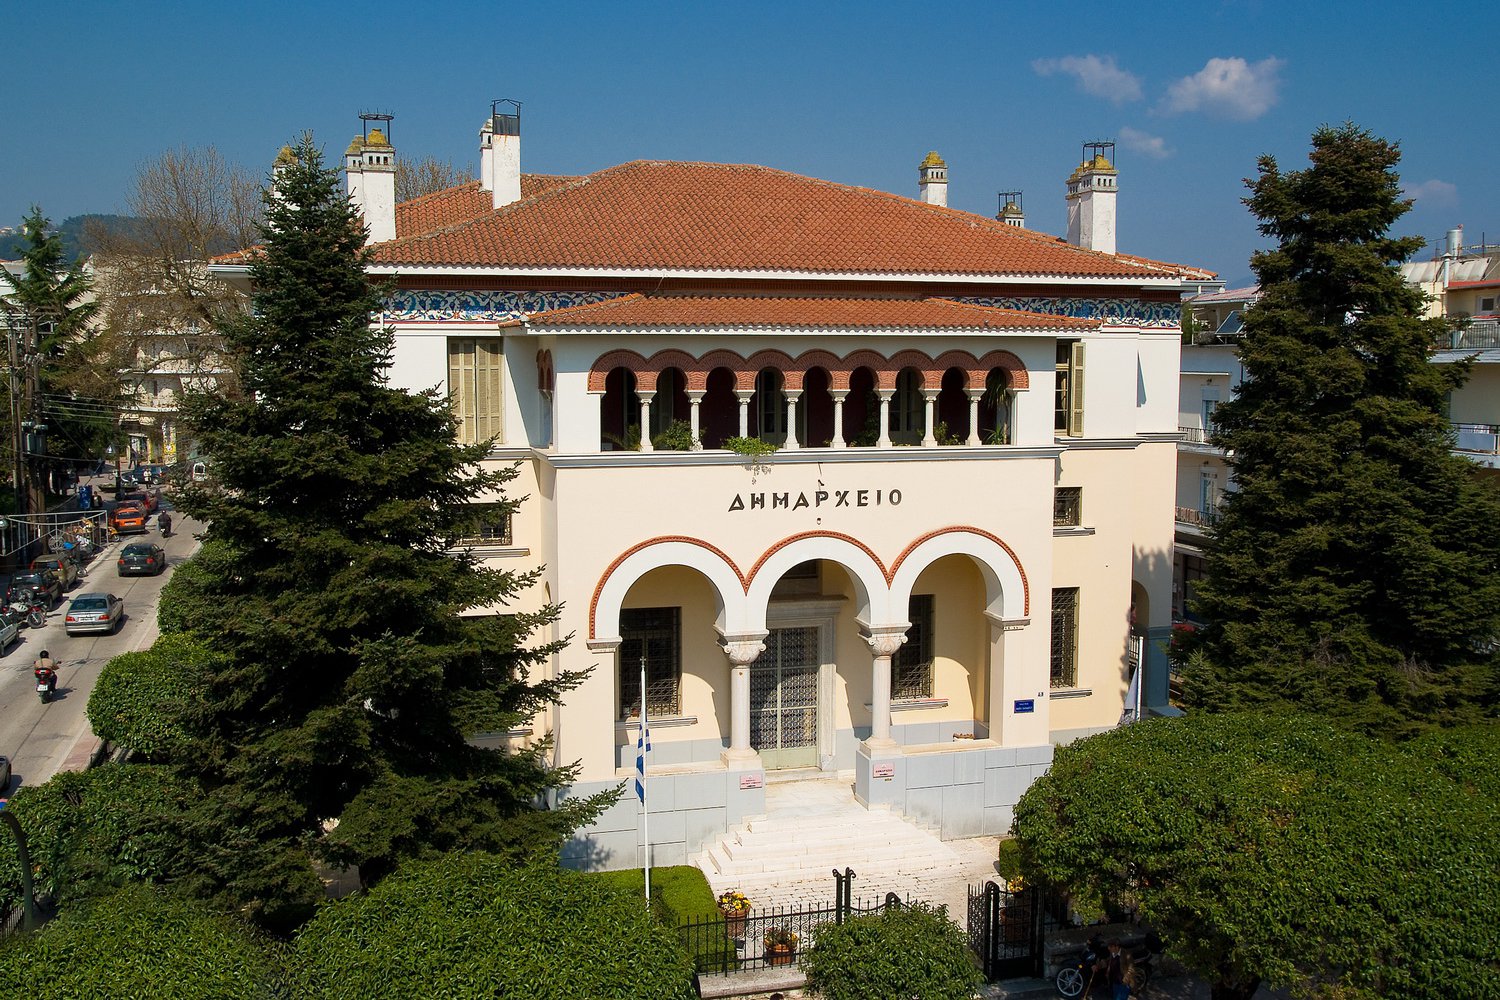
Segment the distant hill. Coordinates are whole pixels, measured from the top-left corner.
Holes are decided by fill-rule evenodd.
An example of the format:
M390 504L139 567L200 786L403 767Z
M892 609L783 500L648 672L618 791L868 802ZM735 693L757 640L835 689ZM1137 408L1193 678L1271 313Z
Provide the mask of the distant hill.
M54 229L61 233L69 262L75 260L86 252L83 243L84 229L90 223L97 223L114 232L129 233L136 229L139 221L132 217L106 214L87 214L69 217ZM17 226L16 231L0 235L0 259L18 259L25 242Z

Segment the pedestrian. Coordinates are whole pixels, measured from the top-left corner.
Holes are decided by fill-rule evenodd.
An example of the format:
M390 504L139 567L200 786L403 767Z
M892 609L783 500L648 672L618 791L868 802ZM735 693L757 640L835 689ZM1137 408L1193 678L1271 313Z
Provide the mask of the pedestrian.
M1112 1000L1129 1000L1130 986L1126 979L1126 975L1130 960L1122 951L1120 941L1117 939L1109 941L1106 962L1106 972L1111 990Z

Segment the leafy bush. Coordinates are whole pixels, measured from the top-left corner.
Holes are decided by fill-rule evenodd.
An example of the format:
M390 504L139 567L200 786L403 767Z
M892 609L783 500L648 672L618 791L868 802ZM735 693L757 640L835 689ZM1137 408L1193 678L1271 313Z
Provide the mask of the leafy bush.
M680 919L717 919L719 914L714 895L702 871L694 865L652 867L652 902L660 899L672 915ZM609 884L638 899L644 896L644 874L639 868L627 870L591 873L587 877Z
M1009 883L1022 876L1021 847L1020 842L1012 838L1000 842L998 850L997 867L997 873Z
M193 631L204 617L200 612L205 604L215 602L216 596L207 591L207 586L219 575L233 571L239 558L233 549L224 542L210 539L204 541L193 558L175 568L160 592L157 616L159 631L164 635Z
M687 451L692 450L694 443L690 422L678 420L650 439L653 449L667 451Z
M199 903L172 898L145 886L134 886L64 913L33 934L18 935L0 942L0 995L31 1000L77 1000L81 998L172 998L176 1000L264 1000L280 996L278 948L238 920Z
M623 1000L646 997L656 1000L689 1000L693 995L690 965L674 932L653 921L639 897L597 877L560 869L544 860L521 864L493 855L465 854L405 865L365 895L326 904L296 937L292 995L310 1000L442 997L452 1000L512 996L538 1000Z
M760 457L772 455L778 450L776 445L758 438L737 436L726 439L723 446L725 449L747 457Z
M920 997L924 1000L971 1000L982 978L971 958L965 934L946 914L946 910L915 903L907 907L853 917L840 924L824 925L818 929L813 946L801 961L811 992L828 1000Z
M211 662L212 653L188 635L177 633L162 635L150 649L115 656L103 668L88 701L87 716L95 733L109 743L128 748L145 759L156 761L186 758L193 742L182 724L183 717L202 693L206 666Z
M64 902L103 893L137 880L167 881L182 873L188 836L181 819L197 792L161 766L132 764L107 766L84 772L61 772L42 785L21 787L7 808L15 815L27 837L36 893ZM8 827L0 827L0 913L19 909L20 877L15 846Z

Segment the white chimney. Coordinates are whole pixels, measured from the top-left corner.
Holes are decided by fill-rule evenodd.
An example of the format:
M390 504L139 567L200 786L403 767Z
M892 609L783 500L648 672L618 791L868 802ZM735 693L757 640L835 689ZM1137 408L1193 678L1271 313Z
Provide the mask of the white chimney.
M947 203L947 166L936 151L930 151L919 166L919 200L927 204L946 207Z
M364 202L363 169L364 137L358 134L352 140L344 156L347 190L351 201L362 213Z
M508 100L494 101L490 123L481 132L481 185L492 192L492 207L497 209L519 201L521 196L520 129L520 102ZM501 112L498 107L503 104L510 106L510 112Z
M1025 228L1025 216L1021 205L1022 199L1022 191L1006 191L999 192L1000 208L996 218L1006 225L1018 228Z
M1085 158L1067 180L1068 242L1084 248L1112 254L1116 253L1116 214L1117 170L1104 152L1113 153L1114 143L1090 143L1085 145Z
M396 239L395 210L395 151L380 128L370 130L364 141L362 189L363 201L361 207L369 233L369 243L379 243Z

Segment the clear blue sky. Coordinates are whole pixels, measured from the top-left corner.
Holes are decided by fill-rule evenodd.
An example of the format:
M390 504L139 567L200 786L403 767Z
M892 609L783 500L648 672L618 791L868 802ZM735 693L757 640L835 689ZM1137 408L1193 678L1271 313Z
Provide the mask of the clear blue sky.
M1495 181L1500 152L1493 70L1500 4L1204 2L1187 4L938 2L552 3L277 0L248 4L74 1L6 4L0 11L7 65L0 109L0 225L13 225L34 202L55 220L86 212L120 211L135 168L169 147L214 145L226 158L264 173L279 146L309 128L335 157L359 129L360 110L391 110L398 153L475 163L478 127L495 97L523 100L523 170L579 174L636 158L750 162L914 196L917 164L929 148L940 151L950 165L950 205L993 216L997 189L1023 188L1029 226L1056 234L1065 228L1063 184L1087 139L1118 141L1120 250L1211 267L1233 285L1249 280L1248 255L1261 241L1239 200L1260 153L1274 154L1286 169L1304 165L1308 136L1320 124L1351 120L1403 143L1403 180L1419 201L1401 228L1435 242L1450 225L1463 223L1469 240L1500 240Z

